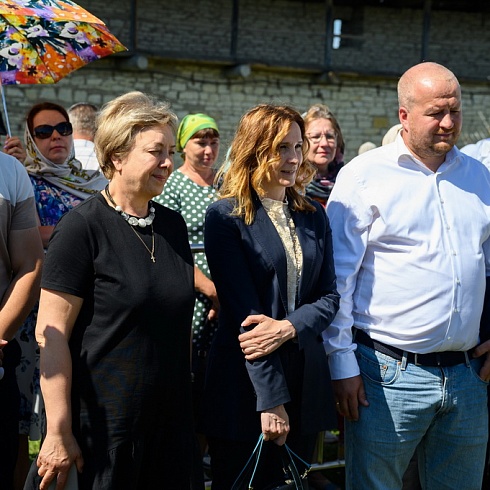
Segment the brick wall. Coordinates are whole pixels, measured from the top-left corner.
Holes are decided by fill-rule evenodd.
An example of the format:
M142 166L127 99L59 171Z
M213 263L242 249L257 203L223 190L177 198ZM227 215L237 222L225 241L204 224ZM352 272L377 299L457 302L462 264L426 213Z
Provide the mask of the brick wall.
M51 86L5 86L13 134L23 134L23 117L30 106L38 100L53 100L67 106L75 102L87 100L99 105L122 93L132 90L140 90L168 99L179 118L190 112L206 112L216 118L226 146L241 115L257 103L270 101L291 104L303 113L311 104L320 102L329 105L339 120L347 143L346 160L352 159L361 143L370 140L379 145L386 130L397 122L396 75L418 61L420 52L422 11L376 8L364 8L361 13L345 9L339 12L346 18L346 28L354 33L343 48L333 52L333 65L344 67L332 84L317 81L318 69L285 67L290 59L308 60L310 64L321 63L324 56L321 43L324 17L323 4L283 0L241 0L239 52L244 59L273 58L280 63L252 63L252 74L246 78L227 78L223 72L229 64L231 0L173 2L165 0L138 0L137 47L149 57L149 69L144 71L133 71L121 67L113 57L93 63ZM430 51L439 55L430 59L441 62L455 71L462 81L464 108L464 121L461 145L490 135L490 89L486 73L490 74L488 17L483 14L433 12ZM121 41L128 45L131 38L129 0L114 1L82 0L80 4L104 20ZM173 51L188 54L177 59L168 54Z

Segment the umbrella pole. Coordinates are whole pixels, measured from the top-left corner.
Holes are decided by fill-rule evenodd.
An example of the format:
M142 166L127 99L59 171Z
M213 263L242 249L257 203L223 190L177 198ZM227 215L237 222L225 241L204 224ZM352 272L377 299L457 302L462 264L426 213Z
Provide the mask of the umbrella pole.
M7 108L6 100L3 85L4 84L0 83L0 88L3 106L3 108L5 116L5 121L7 129L8 136L11 137L11 133Z

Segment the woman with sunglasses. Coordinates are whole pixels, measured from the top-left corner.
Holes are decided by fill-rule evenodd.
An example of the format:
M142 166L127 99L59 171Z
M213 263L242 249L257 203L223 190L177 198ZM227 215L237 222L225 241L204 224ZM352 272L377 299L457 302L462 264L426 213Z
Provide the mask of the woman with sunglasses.
M43 102L35 105L29 111L26 119L25 136L24 135L27 154L24 164L30 176L35 195L40 223L40 230L43 244L46 248L53 229L62 215L91 195L103 189L107 182L99 171L84 171L81 164L75 157L72 134L73 130L66 110L60 105L50 102Z
M45 250L55 225L62 215L91 195L104 188L107 181L99 172L83 172L80 162L75 159L71 126L66 110L60 105L50 102L43 102L33 106L27 114L24 138L26 149L25 153L17 138L8 138L4 147L4 151L22 160L28 172L34 191L42 241ZM29 466L28 437L33 441L41 438L41 421L43 408L39 384L39 351L35 338L35 329L37 310L36 306L19 329L16 335L22 350L21 364L17 369L17 380L21 395L21 403L19 429L19 453L16 474L17 482L23 482Z

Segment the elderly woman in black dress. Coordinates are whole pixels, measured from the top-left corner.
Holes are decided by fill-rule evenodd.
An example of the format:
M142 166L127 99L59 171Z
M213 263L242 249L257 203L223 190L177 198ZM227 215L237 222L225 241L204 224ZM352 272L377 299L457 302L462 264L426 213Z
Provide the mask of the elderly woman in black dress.
M192 470L192 422L190 396L190 333L194 300L192 259L184 221L179 214L153 202L152 197L160 195L169 174L174 152L176 120L167 105L138 92L131 92L108 103L100 114L95 142L98 160L109 183L105 190L80 204L61 219L51 239L45 265L36 335L41 348L41 383L47 412L47 431L37 462L42 490L55 478L64 482L72 465L77 465L79 489L148 489L152 488L189 489Z

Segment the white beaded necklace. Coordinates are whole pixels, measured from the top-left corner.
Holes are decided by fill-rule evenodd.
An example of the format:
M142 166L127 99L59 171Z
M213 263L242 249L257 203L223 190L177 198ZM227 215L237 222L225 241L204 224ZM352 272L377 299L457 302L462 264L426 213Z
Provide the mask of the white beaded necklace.
M153 263L156 261L154 253L155 253L155 240L153 228L152 224L155 217L154 213L155 209L151 206L149 216L145 218L140 218L129 215L123 211L121 207L116 204L112 197L110 193L107 185L105 188L106 195L116 211L131 225L131 229L144 246L150 255L150 258ZM151 249L147 246L143 239L134 228L135 226L139 226L143 228L147 226L151 226L151 233L152 245Z
M155 209L152 205L152 201L149 201L150 208L149 209L150 213L146 218L142 218L130 215L123 211L122 207L116 204L111 195L109 191L109 184L107 184L105 188L106 195L116 211L120 214L122 218L126 220L130 225L135 226L139 226L143 228L152 225L155 217Z

